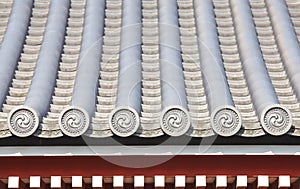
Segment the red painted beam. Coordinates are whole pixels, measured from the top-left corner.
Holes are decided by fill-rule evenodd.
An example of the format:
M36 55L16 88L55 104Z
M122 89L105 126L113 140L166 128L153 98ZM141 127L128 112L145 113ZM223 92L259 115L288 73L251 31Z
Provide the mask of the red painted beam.
M8 176L12 176L16 175L22 177L28 177L31 175L49 176L54 175L69 176L80 175L84 177L95 175L109 176L116 175L122 175L126 176L141 175L149 176L158 175L164 175L168 176L177 175L260 175L283 175L300 176L300 156L286 156L274 155L270 156L236 155L220 155L222 156L211 155L200 156L194 155L179 155L181 156L167 157L171 159L155 166L138 168L123 167L110 162L118 162L121 164L129 166L146 164L150 161L160 161L167 156L112 156L103 158L94 156L66 156L52 157L48 156L30 157L0 157L0 162L1 166L0 173L0 177L4 178Z

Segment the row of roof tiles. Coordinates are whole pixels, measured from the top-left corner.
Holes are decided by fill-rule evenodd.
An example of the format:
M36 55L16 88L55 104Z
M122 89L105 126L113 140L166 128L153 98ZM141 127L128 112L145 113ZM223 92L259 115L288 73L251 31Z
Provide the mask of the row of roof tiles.
M208 1L188 0L96 0L5 0L0 3L1 14L0 25L0 109L0 137L15 135L22 137L33 135L49 138L66 135L74 137L85 134L91 137L106 137L116 135L126 137L134 134L143 137L154 137L163 135L178 136L186 134L195 137L204 137L216 134L224 136L240 135L250 137L260 136L265 134L278 135L286 134L299 135L300 121L300 45L300 0L212 0Z

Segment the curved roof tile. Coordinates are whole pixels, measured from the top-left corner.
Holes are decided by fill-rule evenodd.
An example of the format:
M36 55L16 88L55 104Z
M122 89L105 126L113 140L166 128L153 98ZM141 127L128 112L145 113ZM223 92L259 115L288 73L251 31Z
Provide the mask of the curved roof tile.
M34 2L25 0L7 0L5 5L7 12L1 20L0 41L0 129L0 137L15 135L22 137L33 135L45 138L53 138L65 135L75 137L85 134L90 137L106 137L114 135L125 137L132 135L143 137L155 137L163 135L178 136L186 134L195 137L207 137L215 134L225 136L240 135L246 137L255 137L267 134L276 135L299 135L300 120L299 89L299 61L300 17L297 11L300 5L293 0L242 0L210 0L206 1L186 0L97 0L35 0Z

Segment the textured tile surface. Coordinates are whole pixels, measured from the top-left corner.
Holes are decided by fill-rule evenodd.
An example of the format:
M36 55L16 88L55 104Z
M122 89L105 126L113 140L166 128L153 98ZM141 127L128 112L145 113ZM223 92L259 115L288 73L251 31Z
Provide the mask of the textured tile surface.
M238 135L246 137L256 137L268 134L276 136L289 134L296 136L300 135L300 45L300 0L294 0L154 0L102 0L98 1L86 0L3 0L0 5L1 10L0 31L0 137L8 137L14 135L21 137L35 136L45 138L54 138L66 135L73 137L84 135L90 137L101 138L116 135L123 137L134 135L146 138L167 135L173 136L188 135L194 137L206 137L214 135L229 136Z

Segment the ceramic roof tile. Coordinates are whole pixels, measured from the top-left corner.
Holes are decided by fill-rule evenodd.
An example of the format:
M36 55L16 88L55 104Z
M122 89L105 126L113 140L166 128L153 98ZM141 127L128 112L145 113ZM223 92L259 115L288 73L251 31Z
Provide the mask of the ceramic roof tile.
M97 1L86 0L6 0L2 5L5 9L0 20L0 138L15 135L21 137L35 136L45 138L54 138L66 135L73 137L84 135L95 138L101 138L115 135L123 137L134 135L146 138L167 135L173 136L188 135L194 137L206 137L214 135L228 136L239 135L246 137L255 137L267 134L276 135L299 135L300 127L299 102L300 48L299 44L300 26L299 1L291 0L210 0L206 1L188 0L104 0Z

